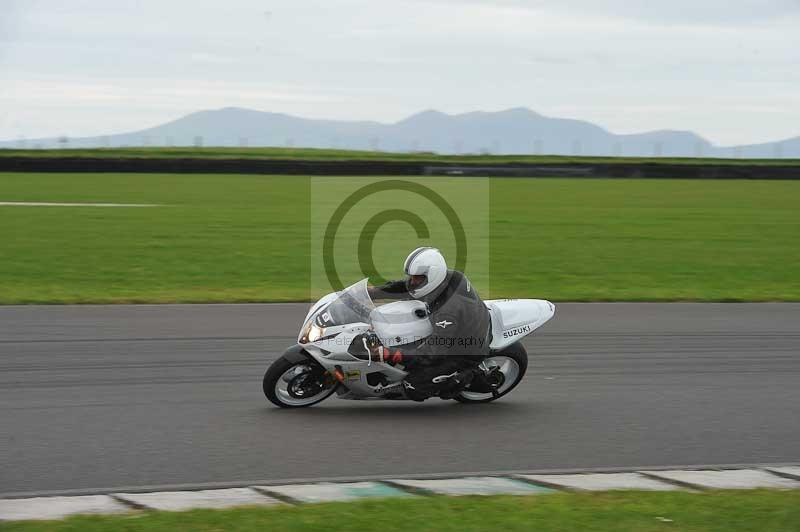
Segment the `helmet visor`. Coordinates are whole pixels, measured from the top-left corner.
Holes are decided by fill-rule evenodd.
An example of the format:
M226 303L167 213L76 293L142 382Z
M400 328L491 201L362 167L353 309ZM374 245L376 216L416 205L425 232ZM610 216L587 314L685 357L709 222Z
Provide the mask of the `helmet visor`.
M427 282L427 275L409 275L406 280L406 285L408 290L411 291L416 290L424 286Z

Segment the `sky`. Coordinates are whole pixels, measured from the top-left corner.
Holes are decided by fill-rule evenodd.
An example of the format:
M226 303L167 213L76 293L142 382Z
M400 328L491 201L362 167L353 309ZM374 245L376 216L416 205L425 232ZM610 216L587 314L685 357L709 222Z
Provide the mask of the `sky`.
M800 0L672 0L668 2L609 0L402 0L228 0L224 2L199 0L69 0L0 0L0 140L65 135L75 137L134 131L163 123L197 110L236 106L313 118L395 121L428 108L450 113L525 107L546 115L589 120L617 134L662 129L692 130L720 146L764 142L800 136Z

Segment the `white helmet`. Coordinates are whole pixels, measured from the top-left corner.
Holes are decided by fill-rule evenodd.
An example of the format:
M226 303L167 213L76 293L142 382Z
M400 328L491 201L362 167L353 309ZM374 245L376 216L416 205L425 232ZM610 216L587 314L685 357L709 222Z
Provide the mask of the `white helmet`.
M430 247L420 247L411 252L406 259L404 265L404 270L407 275L406 286L409 293L414 299L419 299L431 293L444 283L447 275L447 266L444 257L438 249Z

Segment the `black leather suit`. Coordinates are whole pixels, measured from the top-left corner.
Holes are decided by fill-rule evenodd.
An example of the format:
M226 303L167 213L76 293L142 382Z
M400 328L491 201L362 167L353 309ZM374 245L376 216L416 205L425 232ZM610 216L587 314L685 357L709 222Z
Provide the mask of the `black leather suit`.
M478 364L489 352L490 332L490 320L488 310L473 286L463 273L449 269L443 285L421 299L428 305L430 319L434 333L423 341L410 357L409 372L406 391L409 396L416 399L422 399L443 391L453 383L445 379L439 386L431 380L437 376L448 375ZM369 291L374 299L406 299L411 297L404 281L391 281Z

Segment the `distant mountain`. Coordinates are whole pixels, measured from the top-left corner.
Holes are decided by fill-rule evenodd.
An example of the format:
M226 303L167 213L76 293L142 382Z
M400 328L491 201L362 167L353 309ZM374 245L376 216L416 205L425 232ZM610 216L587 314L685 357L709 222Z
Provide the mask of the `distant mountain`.
M664 130L619 136L587 121L547 117L525 108L515 108L497 112L473 112L451 115L432 110L424 111L392 124L364 121L341 121L306 119L283 114L235 108L195 112L168 123L136 132L84 138L46 138L25 141L25 146L47 148L60 147L175 146L284 146L388 151L393 152L428 151L446 154L473 153L516 154L605 155L684 157L741 157L764 158L800 157L800 137L777 142L733 147L718 147L693 132ZM0 147L21 147L21 141L0 142Z

